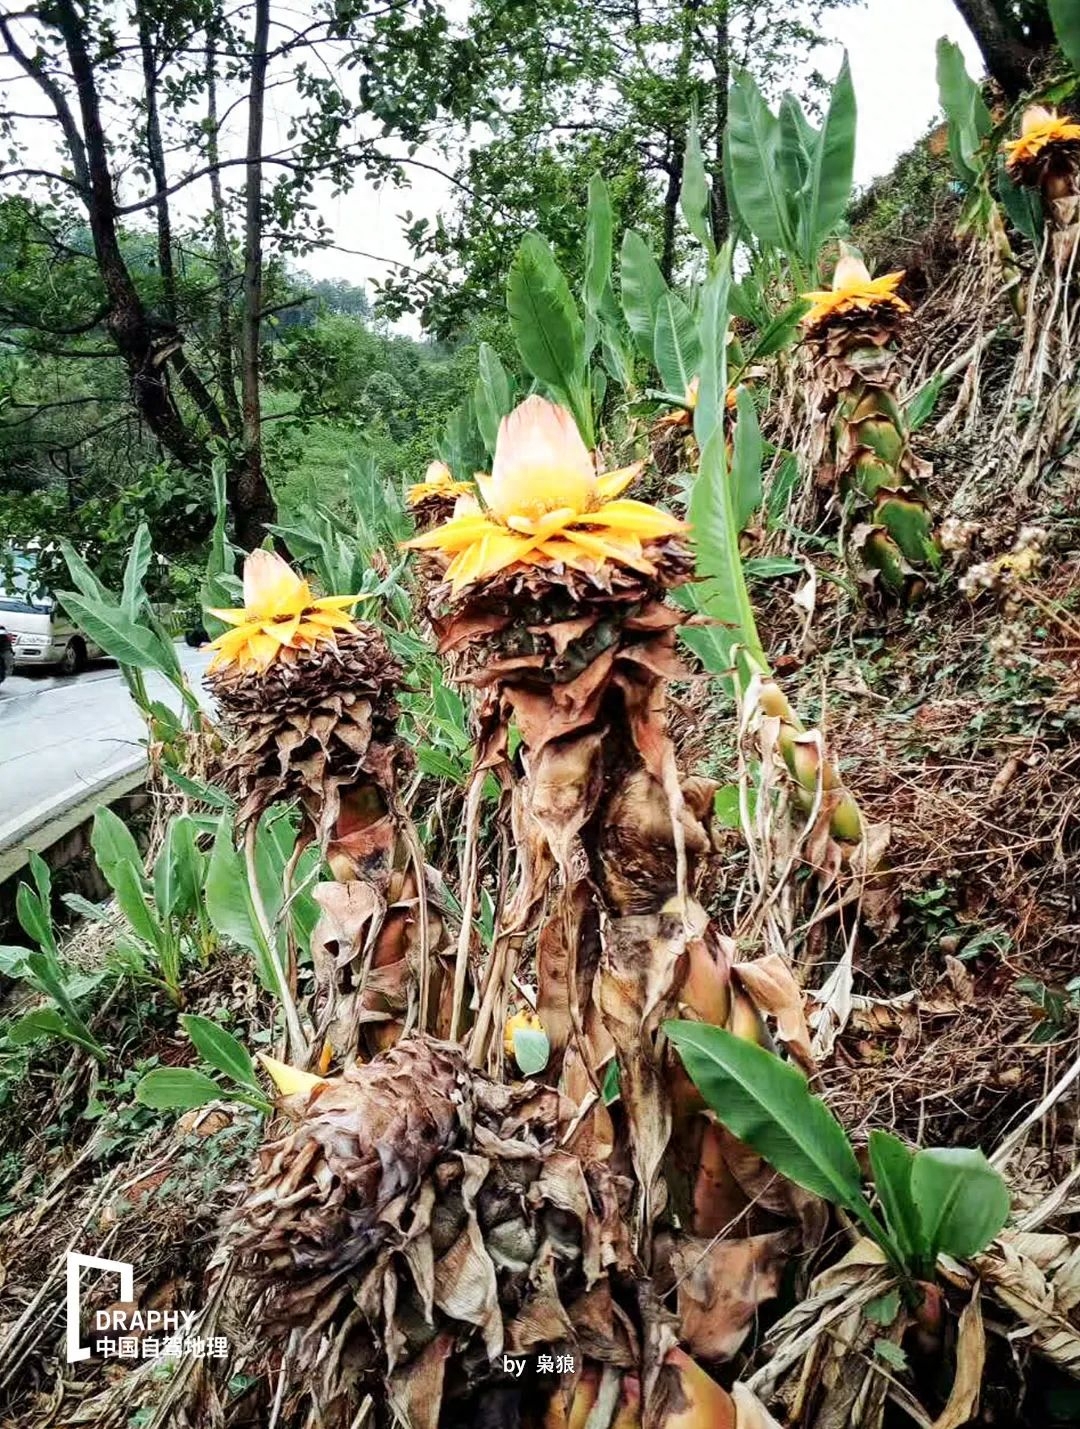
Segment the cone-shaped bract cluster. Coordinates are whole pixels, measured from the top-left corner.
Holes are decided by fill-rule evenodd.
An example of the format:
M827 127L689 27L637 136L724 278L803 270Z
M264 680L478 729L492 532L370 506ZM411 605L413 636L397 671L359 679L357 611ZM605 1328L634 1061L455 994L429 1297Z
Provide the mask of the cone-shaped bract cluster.
M929 467L913 454L897 395L902 373L899 341L909 308L894 292L902 273L872 280L861 262L846 255L839 263L832 291L807 295L815 304L803 320L806 345L813 354L818 406L826 418L817 459L821 482L853 500L857 524L849 539L848 550L863 578L877 582L890 596L910 602L924 591L928 574L937 569L941 559L923 486Z
M336 1429L351 1424L366 1393L377 1394L373 1425L439 1429L476 1424L513 1424L525 1429L580 1425L601 1396L619 1409L619 1429L716 1429L737 1422L731 1399L677 1344L677 1326L660 1302L688 1283L697 1307L694 1333L717 1352L721 1321L729 1341L739 1343L751 1325L758 1300L778 1290L781 1245L746 1242L737 1262L723 1255L701 1270L702 1247L679 1240L664 1244L651 1283L630 1245L627 1225L629 1184L598 1156L585 1128L565 1134L573 1108L559 1091L530 1084L502 1085L469 1068L458 1047L412 1037L381 1057L284 1098L291 1129L261 1150L258 1171L234 1217L239 1269L264 1287L261 1323L276 1344L291 1337L290 1362L317 1387L322 1422ZM503 1353L526 1356L531 1369L519 1384L501 1369ZM557 1374L536 1375L537 1354L551 1354Z
M409 1423L431 1425L460 1421L449 1413L452 1400L478 1407L486 1390L505 1382L497 1361L503 1350L527 1354L586 1338L592 1354L628 1364L636 1351L635 1333L625 1314L612 1316L612 1287L634 1267L621 1218L620 1189L600 1162L587 1165L556 1141L564 1117L558 1092L530 1085L502 1086L469 1069L459 1048L416 1037L285 1104L295 1120L287 1135L261 1149L258 1173L238 1211L238 1244L243 1272L267 1283L265 1323L272 1333L298 1332L300 1363L316 1368L326 1343L335 1344L342 1368L326 1403L348 1398L353 1414L365 1392L387 1383L393 1403L423 1385L432 1398ZM441 1335L446 1337L437 1384L429 1381L428 1351ZM533 1384L534 1424L541 1423L544 1399Z
M407 503L418 529L425 530L452 519L455 505L460 497L475 497L476 489L472 482L457 481L448 467L442 462L434 461L429 464L423 481L415 484L407 490Z
M239 823L246 823L275 802L300 800L313 835L325 845L338 821L343 793L365 780L391 790L404 750L393 731L398 712L395 696L403 674L376 627L364 626L315 648L295 651L291 662L276 661L259 673L232 666L208 676L211 688L238 740L225 756L224 775L239 797Z

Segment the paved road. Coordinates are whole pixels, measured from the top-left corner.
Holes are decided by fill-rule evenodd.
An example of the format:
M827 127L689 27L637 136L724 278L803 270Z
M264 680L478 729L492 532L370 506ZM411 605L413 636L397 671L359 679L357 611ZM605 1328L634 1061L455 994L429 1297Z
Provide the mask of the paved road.
M117 668L108 662L98 662L73 678L22 670L0 685L0 851L17 845L32 832L110 782L138 772L144 757L139 741L145 737L145 725L134 706ZM194 686L199 690L208 655L181 644L176 648ZM174 707L178 700L168 683L156 675L147 675L150 692Z

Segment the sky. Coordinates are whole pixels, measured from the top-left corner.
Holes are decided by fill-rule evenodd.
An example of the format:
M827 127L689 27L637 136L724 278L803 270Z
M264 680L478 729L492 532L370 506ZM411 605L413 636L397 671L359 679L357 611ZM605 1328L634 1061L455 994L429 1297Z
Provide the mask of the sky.
M951 0L867 0L862 7L831 12L824 29L837 46L831 56L820 50L813 61L830 78L839 68L842 46L848 49L859 112L854 183L861 188L891 169L893 162L923 134L938 112L935 47L942 34L960 43L972 75L983 73L980 52ZM410 189L375 189L365 185L325 203L323 211L343 245L362 248L386 258L408 262L409 250L401 235L400 215L409 209L417 216L431 216L449 203L450 185L433 174L419 172ZM303 266L316 277L341 277L359 285L384 276L388 266L332 249L305 256Z

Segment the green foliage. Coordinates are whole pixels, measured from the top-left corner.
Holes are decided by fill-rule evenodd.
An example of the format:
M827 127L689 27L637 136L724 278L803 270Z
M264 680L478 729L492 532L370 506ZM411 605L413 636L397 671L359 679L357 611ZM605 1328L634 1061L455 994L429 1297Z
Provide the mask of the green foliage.
M908 430L913 433L921 429L934 413L944 382L941 374L935 374L914 394L905 409L904 416Z
M601 315L611 294L611 276L613 256L613 214L609 189L599 174L593 174L589 183L582 296L591 333L586 342L587 352L591 356L595 346Z
M1036 190L1014 183L1003 162L999 158L995 178L998 195L1011 223L1036 250L1040 247L1043 239L1044 217L1041 196Z
M684 1065L708 1104L727 1127L790 1180L832 1203L856 1213L863 1202L859 1165L843 1130L822 1100L809 1094L805 1076L796 1068L763 1048L721 1029L694 1022L666 1022L663 1029L678 1050Z
M163 676L180 696L182 709L189 720L200 716L199 702L182 670L171 635L154 612L144 585L153 557L148 528L142 523L136 532L123 573L122 595L118 598L112 595L68 542L61 541L61 549L77 591L57 591L57 597L86 636L117 661L134 700L151 725L162 716L159 705L149 697L143 677L148 670ZM166 724L177 725L176 717L166 712Z
M1080 72L1080 11L1073 0L1048 0L1049 10L1055 33L1062 50L1075 71Z
M522 241L507 280L507 305L512 330L524 365L553 397L571 410L588 448L596 445L584 325L567 282L546 242L536 233L527 233Z
M251 1057L241 1042L218 1023L200 1015L183 1015L180 1020L201 1058L211 1068L225 1077L225 1084L197 1068L178 1067L156 1068L147 1073L138 1083L135 1094L139 1103L157 1110L180 1110L197 1108L216 1100L241 1102L269 1115L274 1107L258 1083Z
M137 1086L136 1099L153 1110L184 1110L200 1107L221 1096L224 1090L214 1079L196 1069L167 1067L155 1069L145 1075Z
M682 635L709 671L728 681L734 668L744 682L767 668L746 583L739 543L750 500L760 501L762 443L756 413L748 393L740 393L733 459L729 470L724 427L727 378L726 332L730 256L724 251L704 287L701 300L701 349L703 354L694 428L701 454L699 468L690 495L688 514L694 533L698 582L679 591L680 600L717 623L683 629Z
M550 1042L548 1036L542 1029L516 1028L513 1035L514 1058L521 1073L526 1077L538 1075L547 1065L550 1058Z
M856 107L849 66L845 56L820 131L811 126L794 95L786 95L777 114L772 114L754 78L744 70L736 74L730 96L729 147L734 205L740 217L758 242L781 251L792 267L795 284L799 287L816 283L822 245L843 221L851 189L855 149Z
M645 239L633 230L627 230L622 241L620 272L620 289L622 309L627 324L638 348L647 359L655 365L654 339L660 305L668 293L667 284Z
M842 1128L822 1100L812 1094L802 1073L770 1052L721 1028L693 1022L666 1022L663 1029L678 1050L685 1067L719 1120L784 1176L854 1215L905 1277L932 1277L939 1254L967 1259L985 1249L1005 1224L1009 1210L1009 1194L1002 1178L976 1149L931 1148L913 1152L888 1133L872 1132L869 1156L885 1223L880 1221L863 1194L858 1163Z
M1063 988L1054 988L1034 977L1022 977L1015 982L1014 989L1032 1001L1038 1020L1029 1038L1033 1043L1042 1044L1058 1041L1074 1034L1076 1026L1076 1016L1080 1011L1080 977L1071 978Z
M970 187L978 182L982 166L977 155L993 130L993 120L983 98L981 87L968 75L962 51L956 43L942 36L937 42L937 79L940 103L947 117L950 156L959 177Z
M711 257L715 257L716 249L712 227L711 185L701 146L697 106L692 102L683 165L683 180L680 192L680 207L687 226L695 238Z
M0 946L0 973L23 981L48 1001L48 1005L24 1015L5 1028L8 1043L17 1047L51 1036L63 1038L84 1049L100 1061L106 1061L107 1054L77 1009L77 1003L100 983L104 974L83 974L68 969L60 958L51 909L52 889L48 867L37 853L31 853L29 862L35 887L21 881L16 892L16 914L23 931L39 946L37 953L15 945Z
M686 394L693 379L698 376L701 363L701 345L693 313L676 294L667 289L657 303L653 339L653 358L664 388L672 394Z
M314 574L321 589L328 593L357 593L369 598L401 596L398 579L405 560L397 545L411 533L401 495L392 482L383 475L370 457L354 457L345 463L344 482L339 481L339 497L334 507L322 500L313 485L305 502L298 504L291 515L271 528L285 541L295 559ZM394 565L387 576L380 576L374 565L376 554L387 558Z
M193 957L204 958L209 950L208 928L202 905L202 889L207 859L199 848L194 820L186 814L171 819L155 861L152 879L145 874L142 856L129 830L112 810L102 806L96 812L90 840L99 869L112 891L126 926L116 939L116 948L126 970L137 978L160 983L176 1005L182 1004L184 967Z
M205 575L200 590L200 604L205 613L207 607L233 608L242 604L242 585L235 573L240 553L229 542L227 534L227 518L226 481L224 463L219 459L214 462L212 469L212 483L214 502L214 520L205 567ZM205 628L212 638L222 634L228 627L224 622L207 613L204 617Z
M500 423L513 407L513 387L497 352L487 342L482 342L478 350L478 373L474 391L474 401L477 422L487 453L493 456Z
M288 955L288 939L291 931L301 950L306 953L318 911L307 891L294 891L287 910L283 876L295 849L296 834L288 809L274 810L262 820L251 846L250 863L236 846L232 815L226 811L217 820L204 882L205 905L209 919L218 935L252 952L260 983L284 1002L289 1001L284 971ZM294 890L303 890L319 854L311 847L294 871Z

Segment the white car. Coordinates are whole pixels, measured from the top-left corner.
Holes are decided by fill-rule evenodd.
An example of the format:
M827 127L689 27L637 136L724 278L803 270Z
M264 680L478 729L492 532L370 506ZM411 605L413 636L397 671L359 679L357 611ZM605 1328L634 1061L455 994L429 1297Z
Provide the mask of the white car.
M33 589L33 558L21 552L14 555L14 577L9 591L0 584L0 623L6 631L13 646L14 666L56 666L63 674L75 674L85 667L88 659L98 658L103 652L79 632L51 595Z

